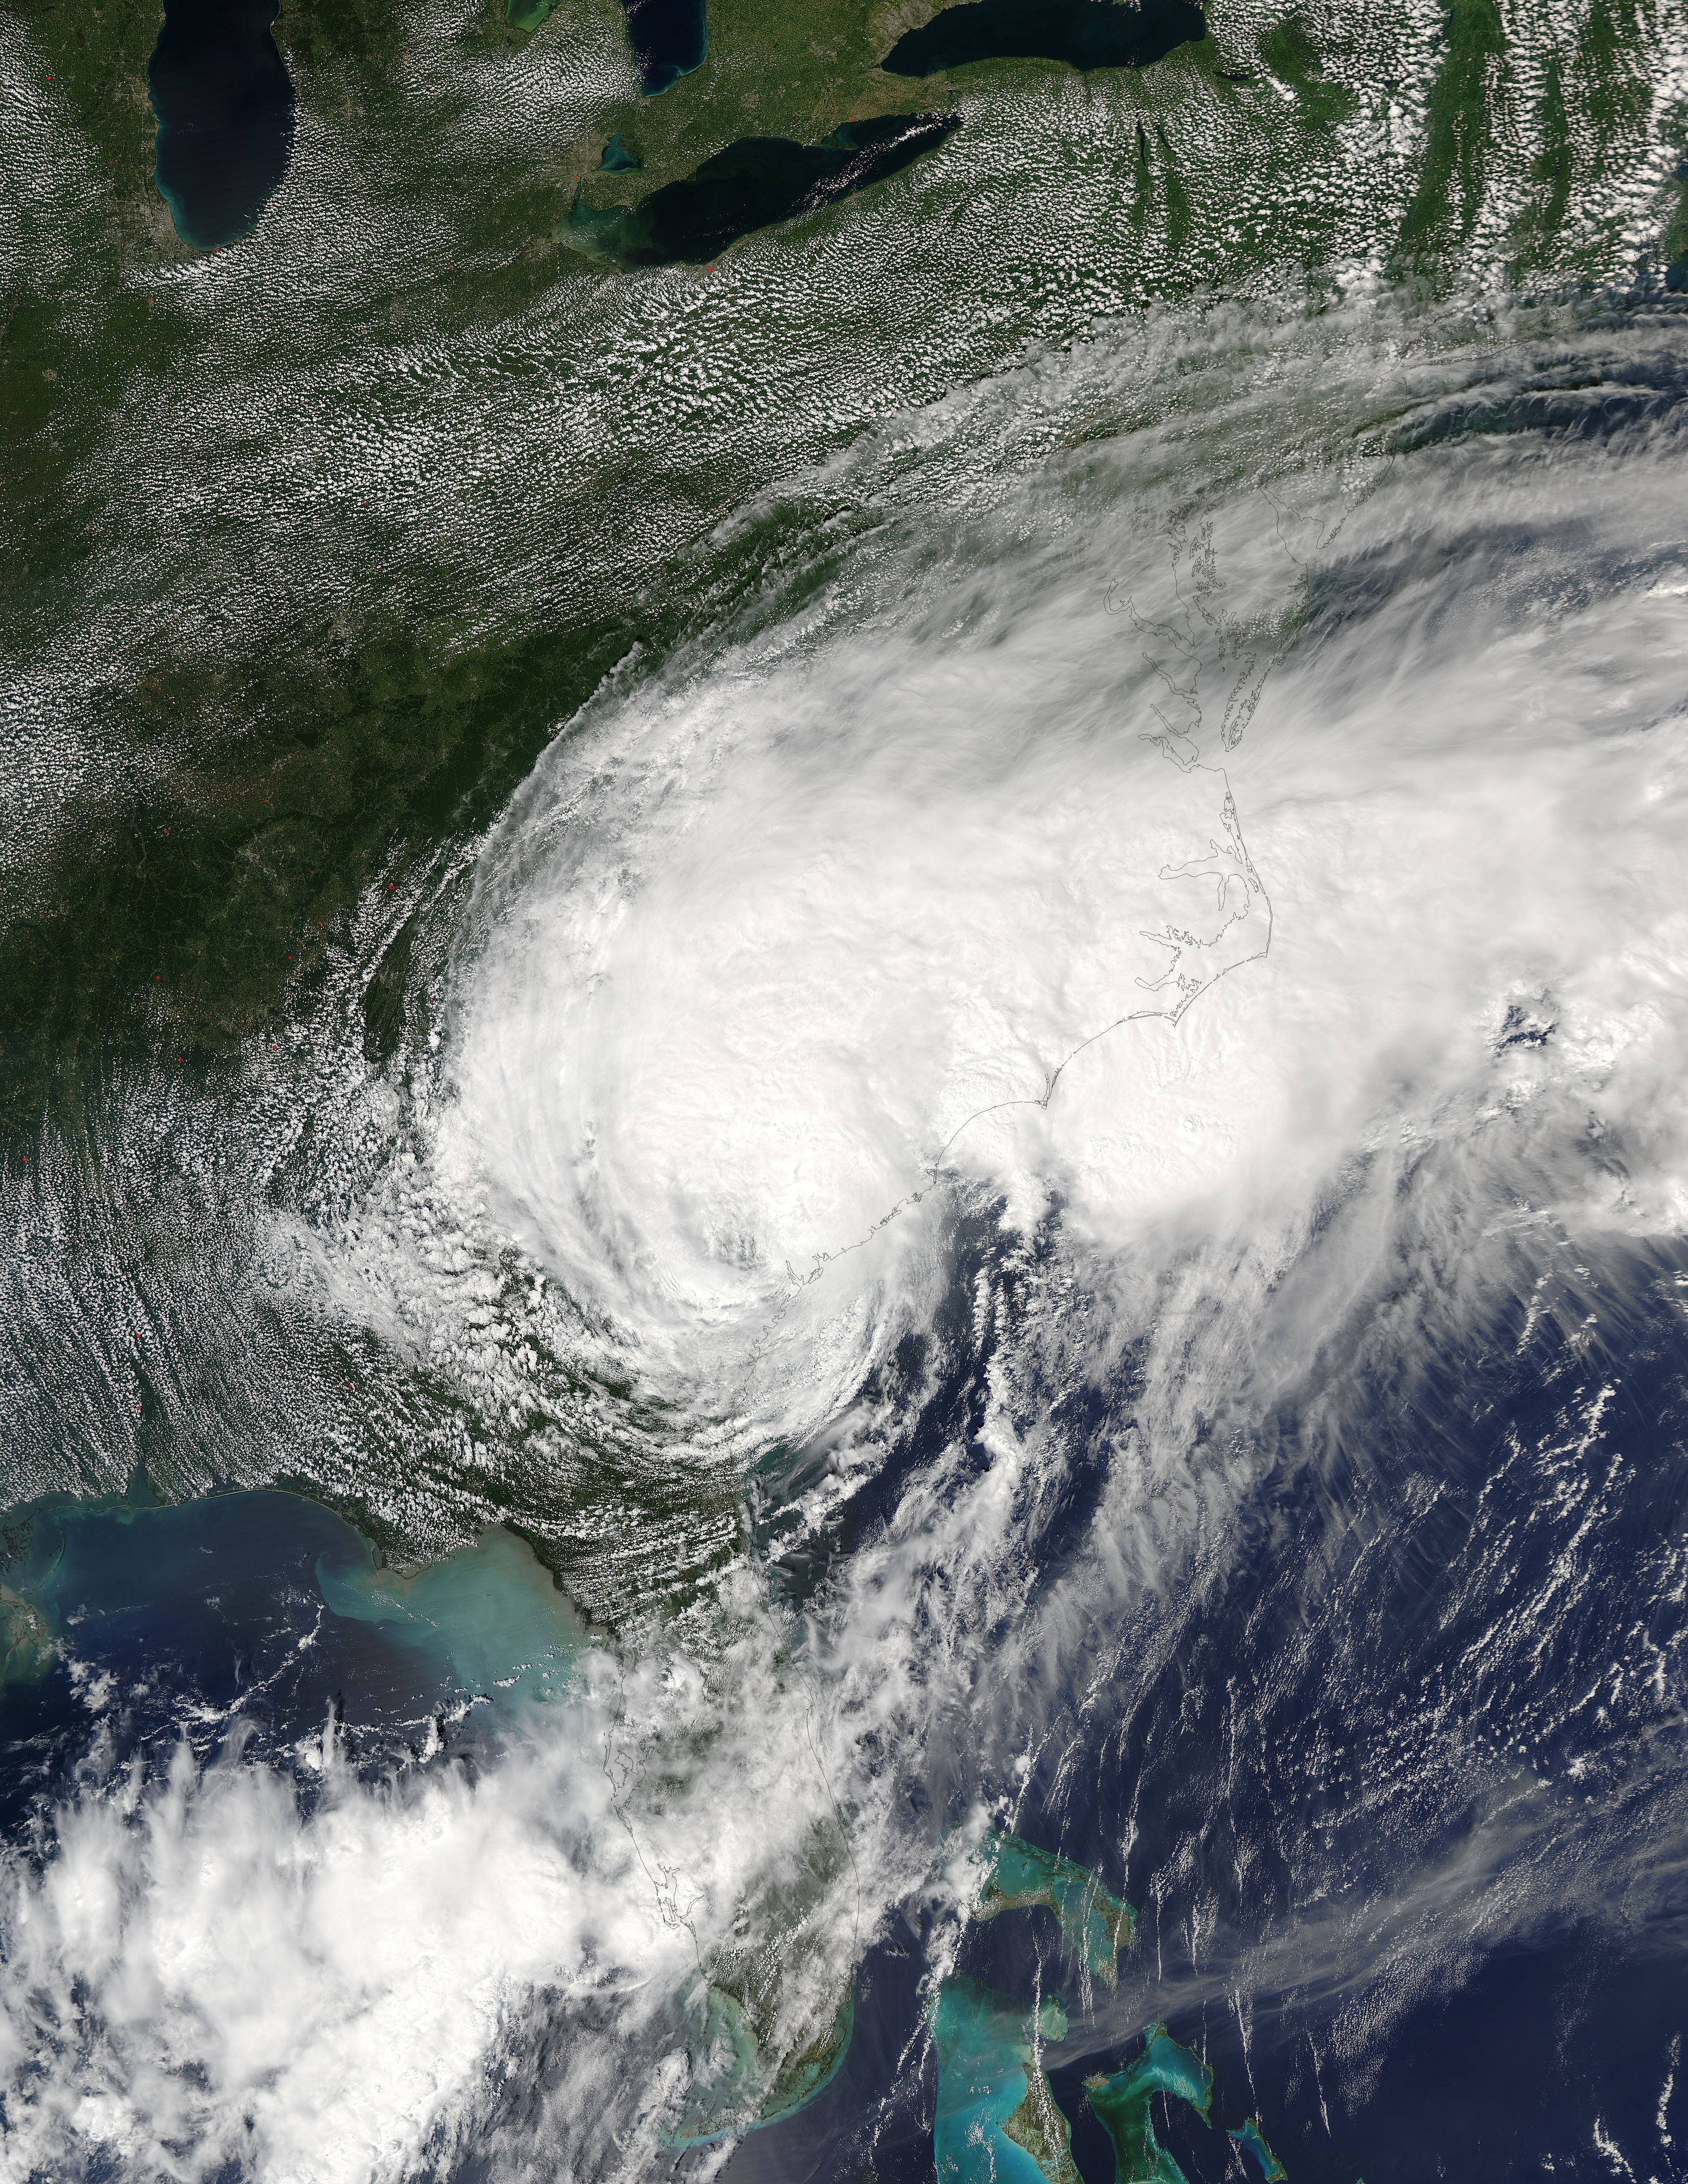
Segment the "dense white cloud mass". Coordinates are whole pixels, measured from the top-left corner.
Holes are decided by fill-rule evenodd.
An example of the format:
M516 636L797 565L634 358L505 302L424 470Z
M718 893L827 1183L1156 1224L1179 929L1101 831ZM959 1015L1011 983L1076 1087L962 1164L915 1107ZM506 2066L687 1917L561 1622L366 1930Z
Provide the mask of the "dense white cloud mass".
M642 695L561 745L487 856L487 941L470 977L442 1156L488 1189L496 1215L567 1285L627 1331L646 1371L730 1405L777 1320L786 1339L760 1366L794 1410L775 1423L817 1424L850 1396L874 1348L875 1290L907 1283L922 1228L917 1204L946 1167L996 1179L1013 1168L1024 1128L1072 1054L1120 1020L1174 1015L1224 972L1266 952L1271 917L1217 769L1201 765L1187 737L1170 754L1152 710L1121 693L1121 646L1097 589L1063 570L1064 590L980 642L934 639L886 623ZM819 1301L792 1317L796 1294L843 1252L858 1262L827 1274ZM873 1235L895 1214L900 1232L873 1248Z
M499 1763L480 1773L443 1763L378 1789L359 1782L338 1752L332 1723L304 1758L321 1791L306 1812L286 1775L242 1759L237 1736L224 1760L201 1774L186 1752L150 1783L136 1769L107 1784L91 1763L81 1802L60 1815L45 1867L11 1854L0 1899L0 2064L8 2078L7 2173L70 2175L107 2158L134 2175L216 2177L231 2160L259 2175L332 2183L404 2175L472 2137L521 2055L537 1997L562 2023L581 2018L549 2088L573 2123L550 2175L646 2176L686 2071L682 1995L751 1890L800 1882L805 1838L834 1811L817 1756L785 1741L808 1695L783 1691L758 1633L727 1652L710 1688L682 1658L618 1676L591 1662L577 1698L541 1707ZM811 2037L834 2006L851 1924L838 1906L786 2001L794 2038ZM701 1710L711 1717L715 1747L701 1766L687 1738ZM629 1785L653 1762L663 1767L666 1792L655 1799Z
M1055 521L1033 484L934 570L918 542L801 626L605 699L552 751L484 855L437 1156L462 1200L484 1190L494 1221L604 1318L662 1394L800 1433L837 1411L931 1279L932 1183L946 1173L1000 1194L1018 1224L1057 1200L1070 1228L1124 1251L1184 1230L1242 1232L1317 1193L1342 1162L1415 1132L1467 1141L1490 1109L1549 1102L1552 1122L1476 1138L1488 1159L1539 1158L1550 1200L1597 1190L1560 1103L1606 1096L1609 1126L1645 1129L1647 1154L1607 1211L1669 1227L1681 1217L1677 997L1685 928L1674 877L1684 809L1678 650L1687 602L1659 570L1676 488L1674 460L1504 442L1384 465L1357 513L1352 478L1303 481L1295 524L1267 491L1223 493L1168 538L1157 454L1127 450L1091 522ZM1295 548L1349 521L1309 580ZM1513 1011L1550 1045L1502 1045Z
M555 744L482 852L420 1164L377 1185L344 1235L310 1240L316 1292L412 1341L452 1308L432 1275L447 1217L473 1250L516 1247L691 1446L725 1417L742 1451L831 1432L818 1507L880 1461L889 1432L863 1391L903 1334L928 1326L952 1287L955 1208L987 1209L1000 1247L971 1303L985 1379L983 1469L953 1446L907 1489L816 1607L805 1652L742 1564L676 1640L642 1641L476 1786L437 1771L381 1791L343 1778L308 1815L261 1769L88 1791L36 1869L13 1858L3 1915L8 2120L28 2163L69 2175L95 2146L133 2175L388 2177L468 2143L511 2174L639 2175L686 2075L672 1999L744 1908L794 1887L814 1834L846 1815L853 1859L808 1898L811 1936L784 2005L794 2045L822 2021L840 1965L928 1869L932 1841L896 1795L897 1769L998 1783L1044 1734L1061 1675L1107 1652L1128 1610L1217 1543L1252 1461L1240 1426L1303 1389L1345 1316L1368 1304L1402 1369L1517 1277L1521 1240L1680 1231L1685 1215L1688 560L1678 550L1685 465L1668 430L1622 442L1502 438L1232 480L1219 468L1223 409L1198 426L1126 438L1093 461L1081 499L1035 470L949 515L890 522L811 607L608 688ZM1061 1490L1067 1449L1053 1413L1075 1385L1102 1390L1134 1345L1139 1390L1087 1532L1051 1585L1020 1551ZM534 2012L573 2026L532 2143L500 2137L497 2103ZM1351 389L1356 432L1401 392L1366 349ZM1425 1881L1427 1930L1469 1919L1469 1889ZM436 1227L415 1244L395 1209L424 1170Z

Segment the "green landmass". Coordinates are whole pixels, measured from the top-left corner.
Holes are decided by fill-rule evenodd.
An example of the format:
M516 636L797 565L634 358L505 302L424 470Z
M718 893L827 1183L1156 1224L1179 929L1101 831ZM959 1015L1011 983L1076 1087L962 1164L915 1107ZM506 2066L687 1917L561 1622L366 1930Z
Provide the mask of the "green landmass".
M720 0L704 66L655 100L638 98L619 0L570 0L529 36L488 0L425 65L403 0L286 0L276 27L311 136L356 172L348 223L308 208L298 246L262 235L237 248L226 301L203 300L155 187L146 66L162 17L153 0L87 8L15 0L42 158L56 170L40 243L14 273L1 320L6 650L32 668L142 581L152 595L91 660L108 763L70 797L0 911L0 1113L15 1144L136 1050L195 1073L306 1003L313 971L371 884L499 805L553 728L636 642L660 649L684 628L679 566L715 519L782 467L772 449L680 448L656 490L665 522L622 526L618 512L651 482L611 422L573 475L546 480L547 535L565 543L570 595L525 611L521 580L537 527L516 520L498 545L465 538L448 515L497 399L475 365L487 340L560 315L583 335L628 309L552 234L579 191L585 214L640 203L749 133L818 143L844 123L898 109L907 87L875 66L910 9L838 0L815 13ZM931 96L965 114L922 198L923 232L938 236L981 189L996 208L989 264L943 267L960 300L981 282L1009 304L1001 343L1214 284L1240 288L1376 249L1447 278L1491 234L1506 274L1563 281L1612 277L1637 217L1624 185L1654 176L1653 248L1661 265L1688 252L1680 102L1651 114L1650 31L1624 0L1596 0L1568 41L1558 9L1524 8L1505 33L1492 0L1451 0L1432 43L1401 8L1278 10L1221 3L1206 39L1148 67L1078 75L1051 62L984 63L931 80ZM272 443L309 504L281 552L265 493L215 491L191 524L171 516L170 476L241 474ZM419 418L392 370L412 349L455 356L476 430ZM353 444L421 424L442 492L368 475ZM577 60L617 92L565 98L542 136L513 117ZM304 472L266 389L309 390L317 461ZM880 303L851 338L905 358L905 312ZM638 139L638 188L599 161L616 135ZM779 253L854 217L843 205L804 220ZM811 460L847 424L799 433L787 460ZM319 187L303 144L281 201ZM175 465L146 460L165 417L179 433ZM1053 169L1026 115L1071 145ZM594 557L590 543L621 537L636 550ZM1032 220L1000 218L1017 187ZM817 296L792 332L827 320Z
M1030 2006L961 1977L944 1981L928 2006L928 2018L938 2059L939 2085L933 2135L934 2158L939 2184L1078 2184L1070 2151L1070 2126L1056 2103L1039 2058L1042 2043L1067 2037L1066 2012L1053 1997Z
M1228 2134L1234 2142L1254 2159L1266 2184L1282 2184L1290 2173L1270 2148L1256 2120L1251 2118Z
M1058 1854L1045 1852L1011 1833L988 1836L980 1851L985 1866L974 1915L987 1920L1006 1910L1045 1907L1055 1912L1065 1938L1091 1974L1111 1989L1117 1982L1118 1954L1133 1939L1135 1915L1132 1907L1110 1894L1090 1870Z
M814 1828L796 1875L783 1874L747 1897L735 1926L744 1936L716 1949L684 1998L693 2080L667 2142L678 2148L777 2123L810 2104L834 2077L847 2055L854 2024L854 1966L828 1964L820 1944L833 1930L826 1915L828 1895L849 1869L849 1852L840 1825L827 1822Z
M689 2010L694 2081L678 2120L665 2141L677 2149L700 2146L782 2121L810 2104L835 2077L847 2055L854 2022L854 1982L848 1982L831 2020L804 2045L771 2059L740 1996L710 1982L702 1982ZM765 1966L752 2005L777 2002L778 1977ZM788 1937L777 1933L760 1944L763 1956L777 1956Z
M1292 91L1306 121L1316 128L1333 128L1351 120L1360 111L1362 102L1358 92L1327 75L1322 53L1306 18L1292 13L1270 25L1258 38L1257 51L1266 70Z
M702 68L641 101L619 0L564 0L529 34L487 0L446 24L399 0L284 0L275 32L298 95L292 169L253 236L212 257L183 245L156 190L146 70L162 16L155 0L6 0L19 33L3 48L11 220L0 288L0 626L10 755L0 891L0 1195L23 1315L0 1498L115 1490L137 1463L166 1498L261 1480L318 1494L398 1560L441 1553L493 1522L521 1532L588 1609L610 1618L685 1602L741 1542L736 1479L664 1451L664 1421L536 1337L543 1395L487 1418L450 1373L299 1313L253 1279L266 1212L327 1221L399 1143L425 1081L474 844L545 748L610 677L630 688L680 648L799 612L885 513L836 466L882 426L1093 337L1218 294L1312 314L1353 283L1389 279L1428 298L1598 298L1688 278L1688 122L1665 24L1631 3L1212 6L1206 38L1140 70L984 62L923 81L921 102L962 116L949 142L873 189L749 237L705 268L629 272L571 251L555 232L571 207L638 206L749 134L812 144L909 103L877 61L931 11L916 0L719 0ZM1102 387L1056 443L1079 511L1084 449L1174 415L1192 396L1183 369ZM25 1303L20 1268L97 1267L50 1314ZM343 1158L318 1112L327 1088L359 1121ZM640 169L601 170L616 136L638 144Z
M1153 2126L1153 2103L1157 2094L1183 2099L1206 2122L1209 2117L1212 2086L1212 2069L1170 2037L1164 2025L1155 2024L1146 2028L1145 2049L1132 2063L1111 2076L1096 2075L1084 2081L1087 2095L1114 2148L1117 2184L1186 2184L1183 2171L1171 2153L1161 2145Z
M1028 2090L1024 2098L1000 2126L1003 2137L1026 2154L1046 2184L1080 2184L1079 2176L1070 2150L1071 2126L1055 2100L1047 2075L1040 2070L1028 2073Z
M0 1693L8 1685L37 1682L57 1656L57 1641L49 1622L39 1606L4 1583L0 1583Z

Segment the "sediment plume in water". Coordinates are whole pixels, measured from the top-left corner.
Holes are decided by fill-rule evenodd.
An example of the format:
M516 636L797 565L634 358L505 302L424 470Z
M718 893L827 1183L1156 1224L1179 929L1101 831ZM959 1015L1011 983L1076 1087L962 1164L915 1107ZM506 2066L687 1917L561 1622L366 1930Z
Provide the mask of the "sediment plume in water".
M1669 343L1646 323L1409 343L1387 304L1363 300L1297 329L1240 310L1201 332L1116 333L885 433L842 480L878 512L844 555L603 687L458 866L428 1028L394 1065L326 1054L307 1144L287 1084L256 1056L239 1142L295 1148L227 1195L217 1246L266 1287L245 1464L299 1461L265 1394L357 1357L362 1476L393 1526L478 1521L477 1478L557 1557L603 1632L560 1696L471 1778L446 1749L367 1779L323 1728L301 1773L217 1751L114 1771L94 1708L36 1853L8 1852L3 1909L8 2128L36 2169L247 2160L329 2176L519 2166L536 2129L580 2175L646 2176L686 2120L733 2128L807 2068L858 1997L840 2070L784 2120L864 2160L869 2130L930 2147L930 1997L955 1978L1016 1999L1016 2042L1058 1992L1068 2040L1036 2070L1117 2076L1145 2023L1211 2038L1217 2080L1287 2163L1412 2107L1441 2011L1527 1960L1571 1992L1563 1919L1615 1936L1664 1909L1684 1786L1672 1739L1680 1563L1663 1448L1683 1269L1681 457L1670 402L1605 434L1528 422L1587 381L1666 370ZM52 1164L15 1198L20 1234L85 1212L91 1235L147 1175ZM192 1297L163 1253L136 1257L124 1328L161 1388ZM961 1829L1037 1847L1013 1914L978 1921L945 1863ZM1209 375L1174 417L1091 446L1081 429L1105 385L1185 372ZM1110 1989L1069 1866L1142 1912ZM39 1340L118 1348L94 1287L36 1301ZM662 1553L629 1521L625 1448L671 1494ZM78 1396L116 1451L125 1431L114 1364ZM1351 2118L1320 2089L1376 2075Z

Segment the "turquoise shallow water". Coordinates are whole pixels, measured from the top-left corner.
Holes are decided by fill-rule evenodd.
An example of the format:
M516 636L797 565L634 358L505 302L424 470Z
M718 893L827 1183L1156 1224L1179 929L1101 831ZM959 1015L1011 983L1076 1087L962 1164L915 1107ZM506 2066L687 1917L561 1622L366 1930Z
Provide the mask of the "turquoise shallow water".
M1236 2144L1253 2159L1266 2184L1280 2184L1289 2173L1273 2153L1256 2122L1251 2118L1228 2134Z
M621 131L610 134L606 142L597 171L603 173L638 172L643 169L643 158Z
M1184 2101L1205 2121L1209 2120L1214 2072L1188 2049L1171 2038L1164 2024L1148 2026L1144 2050L1120 2071L1085 2081L1089 2105L1106 2131L1114 2150L1117 2184L1184 2184L1184 2172L1172 2154L1160 2143L1155 2131L1155 2105L1157 2095Z
M1036 2004L1017 2002L965 1978L945 1981L931 2010L930 2024L939 2069L933 2148L939 2184L1045 2184L1046 2171L1016 2132L1034 2086L1047 2095L1047 2082L1035 2058L1040 2042L1058 2042L1067 2036L1067 2018L1060 2003L1050 1997Z
M1004 1911L1045 1907L1055 1912L1063 1936L1090 1974L1111 1988L1115 1983L1119 1952L1130 1944L1135 1921L1131 1908L1110 1893L1089 1869L1010 1834L989 1838L986 1847L989 1869L976 1915L988 1919Z

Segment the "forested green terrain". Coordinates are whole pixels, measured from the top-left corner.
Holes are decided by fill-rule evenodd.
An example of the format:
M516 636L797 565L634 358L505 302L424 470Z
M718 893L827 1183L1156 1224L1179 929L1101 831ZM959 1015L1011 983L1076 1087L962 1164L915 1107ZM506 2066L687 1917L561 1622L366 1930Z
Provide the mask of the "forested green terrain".
M71 1178L102 1260L150 1297L164 1267L247 1250L209 1207L332 1198L354 1173L303 1175L323 1083L352 1074L403 1089L427 1050L438 978L465 893L460 855L594 688L818 589L897 502L897 435L1110 326L1251 302L1298 325L1368 291L1417 297L1480 354L1485 313L1560 320L1641 298L1667 310L1688 242L1688 22L1663 0L1365 0L1353 7L1214 0L1206 37L1143 70L991 62L912 84L876 66L927 6L711 0L706 64L658 98L641 101L616 0L562 0L532 32L511 28L499 0L285 0L275 30L299 100L292 170L250 237L213 254L182 244L155 189L146 66L161 20L153 0L6 0L0 171L0 615L7 754L0 775L0 1148L9 1221L50 1261ZM580 255L557 232L572 206L633 205L746 134L819 141L843 123L918 107L961 118L943 144L873 189L740 242L713 265L629 274ZM192 1374L157 1373L46 1467L48 1485L109 1485L142 1460L166 1490L287 1468L274 1449L303 1428L251 1359L266 1354L214 1270L193 1290L200 1372L263 1424L261 1458L195 1439ZM545 1454L444 1466L438 1507L413 1524L358 1502L360 1518L398 1540L571 1494ZM1100 446L1184 400L1175 335L1139 378L1097 374L1081 414L1052 412L1039 455ZM142 1111L166 1134L209 1100L255 1117L237 1184L150 1138L145 1191L125 1167ZM371 1412L361 1393L336 1496L349 1507ZM35 1483L28 1427L8 1450L8 1496ZM641 153L638 172L595 172L616 131ZM359 1374L326 1338L313 1372L333 1388Z

